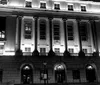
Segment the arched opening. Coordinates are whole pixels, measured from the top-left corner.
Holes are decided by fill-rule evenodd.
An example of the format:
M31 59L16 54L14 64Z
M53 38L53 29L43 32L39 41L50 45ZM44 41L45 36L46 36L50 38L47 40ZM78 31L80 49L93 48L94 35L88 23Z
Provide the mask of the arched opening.
M93 65L89 64L86 66L86 78L88 82L95 82L96 80L96 69Z
M32 67L28 64L27 64L23 66L21 70L21 82L24 84L32 84L33 82L33 71Z
M55 74L55 81L58 83L63 83L65 80L66 75L65 68L66 70L65 65L61 64L57 64L57 66L56 64L54 68Z

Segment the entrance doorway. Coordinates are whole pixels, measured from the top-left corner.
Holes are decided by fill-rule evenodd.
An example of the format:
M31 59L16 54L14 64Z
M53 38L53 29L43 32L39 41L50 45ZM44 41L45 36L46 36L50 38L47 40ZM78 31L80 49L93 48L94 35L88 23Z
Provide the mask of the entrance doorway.
M21 70L21 82L24 84L32 84L33 82L33 71L32 67L28 64L27 64L23 66Z
M65 66L62 64L58 64L54 67L55 75L55 81L58 83L63 83L65 80L66 75L65 70Z
M96 79L96 69L91 65L87 65L86 68L86 78L88 82L94 82Z

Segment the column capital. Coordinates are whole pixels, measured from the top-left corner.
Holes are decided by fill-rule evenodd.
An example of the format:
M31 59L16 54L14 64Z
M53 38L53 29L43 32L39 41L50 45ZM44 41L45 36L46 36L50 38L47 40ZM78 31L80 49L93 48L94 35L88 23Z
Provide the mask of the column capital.
M18 18L22 18L24 16L19 15L15 16Z
M35 16L35 17L32 18L37 19L39 18Z
M48 17L49 20L53 20L53 17Z
M64 21L68 20L66 18L62 18L63 22Z
M95 22L97 21L93 19L89 19L89 21L91 21Z
M76 17L76 21L81 21L82 19L80 17Z

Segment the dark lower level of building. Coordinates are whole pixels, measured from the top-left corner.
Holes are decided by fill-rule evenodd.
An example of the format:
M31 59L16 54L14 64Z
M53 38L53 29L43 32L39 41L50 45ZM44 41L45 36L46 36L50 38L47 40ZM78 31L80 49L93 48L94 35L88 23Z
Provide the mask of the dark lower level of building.
M46 85L48 84L53 85L57 84L75 85L88 85L86 84L95 85L99 85L100 79L100 59L99 57L91 56L86 56L83 58L78 57L80 56L69 56L71 57L65 56L31 56L0 56L0 85L24 85L22 84L29 85Z

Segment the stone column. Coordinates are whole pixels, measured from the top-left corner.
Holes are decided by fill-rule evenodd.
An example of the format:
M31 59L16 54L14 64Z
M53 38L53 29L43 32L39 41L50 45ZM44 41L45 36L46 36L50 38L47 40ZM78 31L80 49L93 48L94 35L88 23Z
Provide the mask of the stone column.
M18 49L19 45L19 17L17 15L16 20L16 30L15 43L15 50L16 52L19 48Z
M49 25L50 37L50 50L48 55L50 56L54 56L55 55L53 51L53 50L52 46L53 48L52 42L52 38L53 40L52 35L52 18L49 18Z
M66 51L68 47L67 42L67 35L66 31L67 33L66 27L67 29L66 23L66 19L63 19L64 26L64 30L65 42L65 49Z
M85 55L85 54L82 50L82 43L80 31L80 21L82 20L78 19L77 20L78 29L79 39L79 46L80 48L79 57L84 57Z
M65 49L64 56L70 56L70 52L69 54L67 47L68 49L68 44L67 40L68 42L67 35L67 30L66 19L63 19L64 32L65 44Z
M37 28L38 22L37 24L38 19L39 18L35 17L35 50L37 50L37 37L38 39L37 34L37 30L38 32Z
M98 41L97 37L96 24L95 20L90 20L92 33L93 35L92 34L93 39L93 43L95 51L94 50L93 56L99 56Z
M20 50L21 38L21 32L22 20L22 16L19 16L19 48Z
M80 31L80 20L77 20L78 30L79 38L79 42L80 52L82 49L82 44Z
M34 56L39 56L39 53L37 49L37 37L38 39L37 34L37 30L38 32L37 28L38 22L37 24L38 18L39 17L34 17L35 21L35 49L32 54Z
M16 55L22 55L22 52L20 48L21 40L21 30L22 20L22 16L17 16L16 23L16 42L15 40L16 44Z

